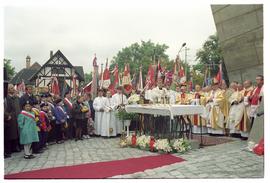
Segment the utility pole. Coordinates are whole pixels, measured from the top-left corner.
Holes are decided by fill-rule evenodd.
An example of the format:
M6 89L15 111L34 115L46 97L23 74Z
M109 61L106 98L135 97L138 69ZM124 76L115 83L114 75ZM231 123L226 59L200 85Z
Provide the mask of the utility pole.
M185 48L185 65L186 63L185 71L186 81L187 79L187 51L190 49L186 47Z

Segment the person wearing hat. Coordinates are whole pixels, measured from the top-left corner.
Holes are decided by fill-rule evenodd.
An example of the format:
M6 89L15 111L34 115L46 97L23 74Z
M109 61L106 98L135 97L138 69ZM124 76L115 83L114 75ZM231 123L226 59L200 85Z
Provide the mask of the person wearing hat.
M52 95L48 92L49 93L45 93L46 100L45 98L45 100L48 105L49 110L48 111L48 116L50 120L51 128L51 129L48 133L48 143L50 144L54 144L56 140L56 120L54 112L55 105L53 99L52 100Z
M39 145L41 149L47 149L46 142L47 144L48 130L49 132L51 127L50 125L50 121L48 116L48 112L49 108L48 104L43 102L43 103L40 104L40 123L41 123L40 127L40 131L41 137Z
M118 86L117 89L117 93L116 93L112 96L113 104L113 109L117 109L116 110L115 112L121 108L125 108L123 107L128 104L128 102L127 98L123 93L123 88L122 86ZM116 119L116 134L121 134L123 129L123 125L122 121L117 118Z
M62 100L61 98L57 98L54 102L55 102L54 113L56 120L55 127L56 139L56 143L58 143L59 144L64 142L63 139L63 132L65 127L64 126L66 122L67 124L67 115L62 106L63 106Z
M225 116L223 112L224 110L224 104L225 100L224 93L219 87L219 82L214 78L213 82L212 83L212 89L208 98L207 96L206 103L206 111L209 111L207 115L207 127L208 133L212 134L223 135L225 134L225 127L224 129L225 121Z
M95 125L94 123L95 130L95 134L97 135L101 135L101 126L103 122L103 115L105 107L105 97L103 97L103 91L104 90L100 89L98 91L98 96L94 99L93 104L93 105L95 112Z
M39 142L39 139L37 130L36 126L35 115L32 111L32 106L30 101L27 100L22 103L23 110L21 112L18 116L18 123L20 138L20 145L21 143L24 147L24 158L27 159L31 159L35 157L36 156L32 155L32 151L31 146L33 142Z
M38 154L43 153L42 148L40 146L40 141L42 141L43 140L41 136L41 129L40 114L40 105L36 102L38 101L34 101L32 108L32 112L34 112L36 124L36 127L38 132L39 138L39 142L33 142L32 145L32 150L34 154Z
M74 126L72 116L72 107L73 109L71 98L72 100L70 92L66 92L64 95L64 99L63 101L64 105L63 107L65 111L67 114L67 121L68 125L67 132L67 136L69 139L73 139L75 137Z

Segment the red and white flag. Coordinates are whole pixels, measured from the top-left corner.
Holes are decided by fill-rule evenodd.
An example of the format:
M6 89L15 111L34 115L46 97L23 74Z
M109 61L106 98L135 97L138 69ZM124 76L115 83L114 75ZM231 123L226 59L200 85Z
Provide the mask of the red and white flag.
M108 88L112 95L116 93L116 92L115 88L119 86L119 78L118 69L118 65L116 64L114 68L111 72L111 73L113 76L113 82L111 82Z
M53 78L52 76L51 90L51 91L54 95L58 95L59 97L60 93L59 84L56 76L54 76Z
M180 82L181 84L186 82L185 70L184 69L182 65L181 65L179 70L178 75L180 79Z
M110 72L108 66L108 58L106 61L105 71L104 69L103 76L103 86L101 86L105 89L108 89L111 83L110 78Z
M143 91L143 84L142 71L142 64L140 67L139 76L139 80L137 86L137 90L139 91Z
M122 85L123 85L126 92L127 93L129 93L127 94L131 93L132 89L131 80L129 66L130 65L126 64L125 65L122 81Z
M86 93L91 93L92 83L92 81L91 81L83 88L83 92Z
M18 83L17 90L19 94L19 98L20 97L25 93L25 84L23 79L22 81L19 85Z
M103 64L101 64L101 71L99 75L99 88L102 89L103 85Z
M215 77L215 78L218 82L220 85L222 82L222 64L219 64L219 70L216 76Z
M163 75L163 68L161 66L160 61L158 61L157 70L157 80L161 79Z
M75 74L73 75L72 84L72 92L71 96L73 97L77 95L78 91L78 87L76 83L77 77L77 75Z
M153 85L154 87L155 81L155 71L152 65L150 65L148 71L146 79L145 88L148 89L150 89Z
M98 80L98 68L96 54L94 55L93 64L93 70L92 77L91 92L92 99L93 101L96 96L97 96Z

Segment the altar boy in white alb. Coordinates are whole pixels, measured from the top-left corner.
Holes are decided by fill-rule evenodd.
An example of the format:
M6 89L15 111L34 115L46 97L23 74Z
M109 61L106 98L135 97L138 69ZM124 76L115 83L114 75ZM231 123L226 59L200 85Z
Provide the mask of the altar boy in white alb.
M101 126L101 136L105 137L116 136L116 124L114 110L114 105L110 90L109 92L108 90L106 95L107 95L105 99L105 110L103 114L103 118Z
M113 104L113 109L116 109L116 113L120 108L124 108L124 106L128 104L128 102L127 98L123 93L123 89L120 85L118 88L117 86L117 93L112 96ZM123 125L122 121L117 118L116 119L116 134L121 134L123 129Z
M96 135L101 135L101 125L103 122L103 116L105 105L105 97L103 97L103 90L101 89L99 90L98 91L98 96L94 99L93 103L93 107L95 111L95 121L94 128L95 126Z

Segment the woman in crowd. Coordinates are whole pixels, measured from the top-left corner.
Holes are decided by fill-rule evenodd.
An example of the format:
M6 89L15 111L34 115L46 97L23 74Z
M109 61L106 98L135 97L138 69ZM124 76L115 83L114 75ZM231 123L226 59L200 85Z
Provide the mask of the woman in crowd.
M56 120L55 130L56 136L56 143L58 143L59 144L64 142L63 139L63 133L65 126L66 124L67 126L67 115L63 108L62 100L63 99L59 98L55 100L55 105L56 105L54 109L54 113Z
M25 159L29 159L36 158L34 157L36 156L32 155L31 144L34 142L39 142L38 132L37 131L35 117L34 113L31 111L32 107L31 102L27 100L22 103L23 110L21 112L18 116L18 124L20 135L20 144L24 145L24 157Z

